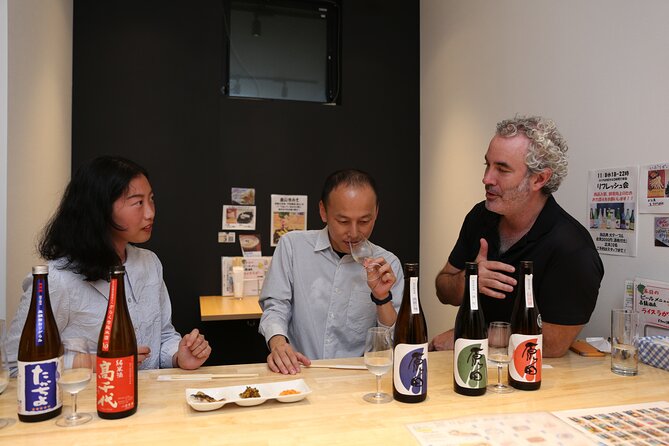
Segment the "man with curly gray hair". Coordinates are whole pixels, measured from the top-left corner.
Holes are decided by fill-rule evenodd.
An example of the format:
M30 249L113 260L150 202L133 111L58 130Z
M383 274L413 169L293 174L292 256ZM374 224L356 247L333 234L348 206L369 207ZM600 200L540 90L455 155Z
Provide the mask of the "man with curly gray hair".
M543 357L556 357L564 355L594 310L603 273L603 265L588 231L557 204L552 194L556 191L567 174L567 144L553 121L537 116L517 116L499 123L485 155L485 200L474 207L466 217L456 243L446 264L436 278L437 295L442 303L460 306L464 290L464 268L467 261L478 262L478 280L481 304L487 321L510 321L517 282L517 272L520 261L529 260L534 262L534 285L536 302L543 322ZM454 331L450 330L435 337L430 344L434 350L452 349Z

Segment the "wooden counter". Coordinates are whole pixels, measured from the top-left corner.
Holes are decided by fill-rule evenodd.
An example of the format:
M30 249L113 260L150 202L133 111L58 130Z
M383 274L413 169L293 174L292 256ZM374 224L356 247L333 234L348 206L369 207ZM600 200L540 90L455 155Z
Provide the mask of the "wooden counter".
M258 319L262 316L262 311L259 305L257 296L249 296L241 298L236 298L229 296L200 296L200 305L201 321L208 321L234 320L245 319Z
M112 421L99 419L96 414L90 423L74 428L58 428L53 420L32 424L18 422L16 414L16 379L11 380L9 387L0 397L0 417L12 418L11 425L0 430L0 444L16 446L44 443L51 445L147 444L183 444L198 445L221 444L263 445L346 444L417 444L405 424L474 414L548 411L669 400L669 372L640 364L638 377L621 377L610 372L610 358L585 358L570 352L563 358L545 360L554 367L544 369L542 388L534 392L515 391L509 394L486 393L483 397L467 397L455 394L452 389L452 352L436 352L429 355L429 382L428 399L423 403L412 405L395 402L375 406L362 400L362 395L375 389L375 377L365 370L305 369L296 377L304 379L313 392L305 400L295 403L268 402L254 407L239 407L231 403L213 412L195 412L185 402L184 389L190 387L215 387L294 379L269 372L264 364L211 367L196 372L241 373L260 373L259 378L225 379L203 382L156 382L158 374L185 373L179 370L168 370L140 372L138 413L128 418ZM95 412L94 389L91 384L79 397L80 411ZM361 358L342 360L319 361L319 363L363 363ZM383 391L391 391L390 373L383 377ZM64 395L67 407L69 411L69 395ZM496 376L491 367L491 377Z

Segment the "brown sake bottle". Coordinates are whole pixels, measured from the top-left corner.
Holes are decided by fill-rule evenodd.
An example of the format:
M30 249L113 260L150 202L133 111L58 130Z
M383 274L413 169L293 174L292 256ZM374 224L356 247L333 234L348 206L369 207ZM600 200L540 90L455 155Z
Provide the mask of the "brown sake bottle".
M511 320L511 334L509 344L509 384L518 390L538 390L541 385L542 359L542 349L543 343L541 318L534 293L533 280L533 261L520 261L520 273L517 288L518 292L515 299Z
M456 393L468 396L480 396L486 392L487 380L487 362L488 350L487 327L480 304L478 288L478 267L476 262L465 262L465 286L463 299L456 317L454 332L454 357L453 361L454 379L454 389Z
M404 268L404 286L403 299L398 314L395 326L394 339L393 374L393 396L395 400L405 403L416 403L424 401L427 395L428 363L428 350L427 327L418 292L419 267L417 263L405 263Z
M21 422L33 422L51 419L61 414L62 408L62 393L59 383L60 376L63 369L63 355L64 351L57 325L51 308L48 284L48 265L40 265L32 267L33 281L31 302L19 343L18 352L18 375L17 382L18 404L18 417Z
M96 365L97 411L99 417L105 419L118 419L132 415L137 411L138 401L138 385L137 344L133 325L129 313L126 301L124 282L125 266L117 266L111 269L110 290L107 310L102 325L98 341Z

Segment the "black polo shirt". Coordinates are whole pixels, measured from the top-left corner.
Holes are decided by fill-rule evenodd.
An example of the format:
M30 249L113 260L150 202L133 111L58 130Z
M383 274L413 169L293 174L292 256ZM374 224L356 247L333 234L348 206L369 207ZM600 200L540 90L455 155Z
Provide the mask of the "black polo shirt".
M560 207L551 195L528 233L504 253L500 254L500 241L498 227L500 215L487 210L484 202L478 203L466 216L455 246L449 257L449 263L459 269L464 269L466 261L474 261L480 248L480 238L485 238L489 244L488 260L500 261L512 265L517 269L514 278L518 280L518 268L521 260L534 261L534 286L536 302L543 321L563 325L578 325L587 323L595 306L604 269L601 260L589 233L580 223ZM515 295L515 290L502 299L497 299L481 294L480 298L486 321L510 321Z

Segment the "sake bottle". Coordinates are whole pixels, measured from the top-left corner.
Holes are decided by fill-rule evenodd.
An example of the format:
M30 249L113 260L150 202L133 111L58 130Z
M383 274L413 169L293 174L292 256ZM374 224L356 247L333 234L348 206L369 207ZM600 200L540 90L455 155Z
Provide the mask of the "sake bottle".
M533 283L533 261L520 261L520 271L515 300L511 320L511 336L509 342L509 382L511 386L523 390L536 390L540 388L541 384L542 358L542 327L540 314L534 294Z
M456 317L454 333L454 355L453 359L454 387L455 392L463 395L472 396L482 395L486 392L487 380L487 365L486 360L488 353L487 327L479 300L478 289L478 270L477 263L467 262L465 266L465 286L463 299Z
M415 403L424 401L427 395L428 363L428 348L427 327L418 292L418 278L419 268L417 263L406 263L404 267L404 276L405 280L403 298L395 325L394 340L393 385L393 397L398 401L406 403Z
M110 289L107 309L98 340L96 364L97 412L100 418L109 419L115 419L127 417L135 413L138 405L138 385L137 344L133 326L126 302L124 282L125 270L124 266L117 266L111 269Z
M634 230L635 228L635 222L634 213L634 209L632 209L631 212L629 223L629 228L630 230Z
M48 265L39 265L32 268L33 280L31 302L28 313L19 342L18 353L18 373L17 382L18 404L18 417L20 421L31 422L47 420L60 415L62 408L62 391L58 382L63 369L63 355L64 351L57 325L51 308L48 283Z

